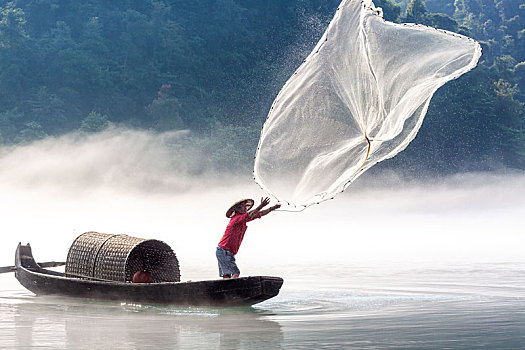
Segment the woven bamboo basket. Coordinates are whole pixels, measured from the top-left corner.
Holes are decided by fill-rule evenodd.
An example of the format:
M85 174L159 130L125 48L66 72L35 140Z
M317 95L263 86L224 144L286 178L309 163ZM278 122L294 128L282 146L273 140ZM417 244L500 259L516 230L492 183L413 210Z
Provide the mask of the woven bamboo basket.
M75 239L68 252L65 271L68 276L100 279L124 282L131 282L135 272L142 270L150 272L154 283L163 282L180 282L180 272L177 258L170 246L160 240L145 239L119 234L109 234L94 232L86 232Z

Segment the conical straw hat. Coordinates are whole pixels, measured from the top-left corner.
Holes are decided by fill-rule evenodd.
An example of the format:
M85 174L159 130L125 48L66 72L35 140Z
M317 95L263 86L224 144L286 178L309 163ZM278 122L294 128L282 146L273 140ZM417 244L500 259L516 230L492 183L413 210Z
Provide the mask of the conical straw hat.
M254 200L252 199L243 199L236 202L228 209L226 213L226 217L231 218L235 212L235 210L234 208L238 205L246 201L247 211L251 209L252 208L254 204Z

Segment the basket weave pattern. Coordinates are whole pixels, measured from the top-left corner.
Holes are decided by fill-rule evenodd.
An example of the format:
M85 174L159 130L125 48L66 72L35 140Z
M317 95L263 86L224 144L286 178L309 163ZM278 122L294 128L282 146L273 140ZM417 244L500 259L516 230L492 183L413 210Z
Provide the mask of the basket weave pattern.
M178 261L174 252L166 243L156 240L149 240L123 235L116 235L93 232L88 232L78 236L70 248L66 263L66 274L72 276L127 282L131 281L134 273L140 270L150 271L154 282L180 282L180 273Z

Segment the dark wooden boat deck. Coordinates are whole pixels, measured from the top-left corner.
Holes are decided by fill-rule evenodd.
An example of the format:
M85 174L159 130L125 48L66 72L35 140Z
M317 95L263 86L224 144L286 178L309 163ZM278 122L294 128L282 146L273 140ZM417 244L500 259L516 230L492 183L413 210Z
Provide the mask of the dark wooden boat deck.
M68 277L64 273L42 268L38 265L33 257L30 245L19 244L16 251L15 260L15 275L18 280L25 288L38 295L59 295L63 296L129 302L180 305L221 306L247 306L262 302L277 295L283 283L283 279L278 277L260 276L243 277L234 279L225 279L189 282L137 283L119 282Z

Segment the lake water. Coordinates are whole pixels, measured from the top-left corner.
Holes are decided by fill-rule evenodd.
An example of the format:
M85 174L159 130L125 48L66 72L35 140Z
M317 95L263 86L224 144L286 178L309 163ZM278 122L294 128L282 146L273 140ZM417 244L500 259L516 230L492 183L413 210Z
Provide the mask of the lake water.
M91 301L53 297L37 297L18 286L13 276L0 276L0 348L11 349L291 349L525 349L525 263L485 263L435 266L379 265L373 266L337 265L316 266L308 265L278 267L272 272L285 278L285 283L278 297L252 307L236 308L175 307L156 305L138 305Z
M463 174L444 179L402 180L392 173L360 177L345 193L330 201L298 213L276 212L251 223L237 258L242 275L271 275L283 277L285 281L279 296L250 308L205 308L123 304L52 297L38 297L23 289L10 273L0 275L0 349L491 349L525 349L525 174ZM122 133L94 135L86 139L67 136L12 149L0 150L0 233L0 266L12 265L16 244L30 242L37 261L65 260L69 246L78 235L89 230L163 240L173 248L179 258L183 281L218 278L215 249L227 223L224 212L236 199L263 195L248 175L239 177L186 174L179 172L161 136L129 131Z

